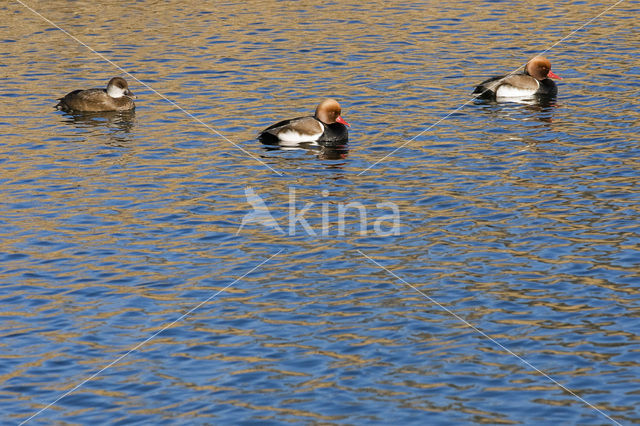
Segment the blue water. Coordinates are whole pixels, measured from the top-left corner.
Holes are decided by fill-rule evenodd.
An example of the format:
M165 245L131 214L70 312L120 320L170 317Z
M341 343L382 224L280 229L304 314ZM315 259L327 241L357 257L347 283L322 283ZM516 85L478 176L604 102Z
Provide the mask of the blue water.
M128 76L18 2L1 5L0 49L0 190L0 418L3 424L280 424L542 424L631 424L640 422L640 317L639 80L638 1L624 1L576 33L570 33L613 4L584 3L533 6L525 2L364 3L252 2L199 5L142 1L128 6L112 1L96 3L27 3L30 7L124 69ZM317 103L327 95L338 99L351 126L348 146L275 150L259 145L256 132L278 120L312 113ZM470 102L474 85L488 77L513 70L570 34L546 53L560 77L558 99L550 104ZM101 87L114 75L123 75L138 98L136 113L77 117L54 109L57 98L76 88ZM249 194L260 199L273 222L242 222L253 210Z

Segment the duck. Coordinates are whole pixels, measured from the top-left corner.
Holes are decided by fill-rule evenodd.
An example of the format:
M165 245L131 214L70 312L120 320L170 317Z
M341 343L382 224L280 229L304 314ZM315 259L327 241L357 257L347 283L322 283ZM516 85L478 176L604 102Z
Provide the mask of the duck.
M56 107L65 111L88 112L129 111L135 109L135 104L132 100L137 98L128 88L128 84L124 78L120 77L112 77L108 83L106 89L97 88L73 91L60 98Z
M348 141L348 132L347 127L351 127L341 116L342 111L340 105L335 99L327 98L320 102L317 107L313 116L305 116L281 121L268 127L260 132L258 138L264 143L277 143L281 145L293 145L307 142L316 143L335 143Z
M551 78L560 79L562 78L551 71L551 63L547 58L540 56L536 56L527 62L522 72L495 77L486 80L476 87L472 94L477 94L477 98L487 99L506 98L525 98L538 96L549 97L555 97L557 94L557 87L555 83Z

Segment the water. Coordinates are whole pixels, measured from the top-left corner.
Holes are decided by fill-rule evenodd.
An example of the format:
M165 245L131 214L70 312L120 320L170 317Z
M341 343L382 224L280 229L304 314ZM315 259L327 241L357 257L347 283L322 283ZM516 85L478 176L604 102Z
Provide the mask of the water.
M547 52L561 81L557 101L548 105L467 103L474 85L489 76L511 71L611 5L579 2L551 6L517 2L374 3L268 2L206 4L90 2L56 3L33 1L28 5L187 111L192 117L130 77L126 77L138 99L135 114L77 117L54 110L55 99L76 88L99 87L121 72L17 2L3 3L1 79L0 236L0 417L4 424L17 424L38 413L28 424L322 423L326 424L577 423L639 423L639 232L638 143L640 78L637 1L625 1ZM254 139L258 131L277 120L309 113L327 95L338 99L351 126L348 147L269 151ZM250 208L247 190L259 196L282 232L256 223L240 224ZM339 210L354 202L367 211L364 232L354 203L340 226ZM390 208L384 202L398 206L399 226L393 234ZM289 221L308 206L302 223Z

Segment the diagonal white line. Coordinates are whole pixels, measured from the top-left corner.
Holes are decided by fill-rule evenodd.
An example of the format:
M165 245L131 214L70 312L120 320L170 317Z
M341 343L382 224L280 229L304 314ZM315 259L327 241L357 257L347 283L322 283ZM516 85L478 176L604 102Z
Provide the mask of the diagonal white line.
M229 288L260 267L281 253L285 249L280 249L277 253L273 254L227 285L190 309L185 313L173 321L165 325L159 330L143 341L139 343L123 354L69 390L19 424L22 425L28 422L55 404L59 401L75 391L86 383L117 363L153 339L162 332L176 324L206 303L210 301L218 295Z
M549 47L545 50L538 54L541 55L546 53L557 45L563 42L569 38L574 34L588 25L610 10L617 6L625 0L619 0L612 5L608 7L597 15L589 20L588 21L572 31L566 36L556 42Z
M40 18L56 28L81 45L131 78L147 88L164 100L182 112L189 117L226 141L238 149L251 158L257 161L281 177L285 173L276 170L266 163L239 145L232 141L214 128L201 120L186 110L175 102L171 100L112 61L67 31L26 4L21 0L14 0Z
M460 316L414 286L360 250L356 249L357 252L374 264L404 284L408 286L428 300L452 316L503 350L516 358L522 363L534 370L552 382L566 392L570 394L617 425L621 426L621 424L574 392L544 372L533 365L528 361L505 346L501 343Z
M396 153L396 152L412 142L417 138L421 136L464 107L472 102L486 92L486 90L473 96L463 104L451 111L431 125L426 128L410 139L409 139L389 153L385 155L370 165L359 173L358 176L363 174L380 163ZM626 0L619 0L612 5L611 5L597 15L570 32L569 34L552 44L551 46L534 56L542 56L559 44L563 42L610 10ZM521 65L519 67L507 74L506 76L512 75L518 72L521 68Z

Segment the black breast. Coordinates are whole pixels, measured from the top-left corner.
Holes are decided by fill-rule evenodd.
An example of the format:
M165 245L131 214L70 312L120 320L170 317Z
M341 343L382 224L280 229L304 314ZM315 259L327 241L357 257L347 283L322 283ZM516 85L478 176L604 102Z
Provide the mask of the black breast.
M540 86L536 94L539 95L551 97L555 97L557 94L557 88L556 84L552 79L547 78L539 82Z
M336 122L328 125L324 124L325 128L324 132L317 141L320 142L333 142L331 143L340 142L348 143L348 132L347 128L344 124Z

